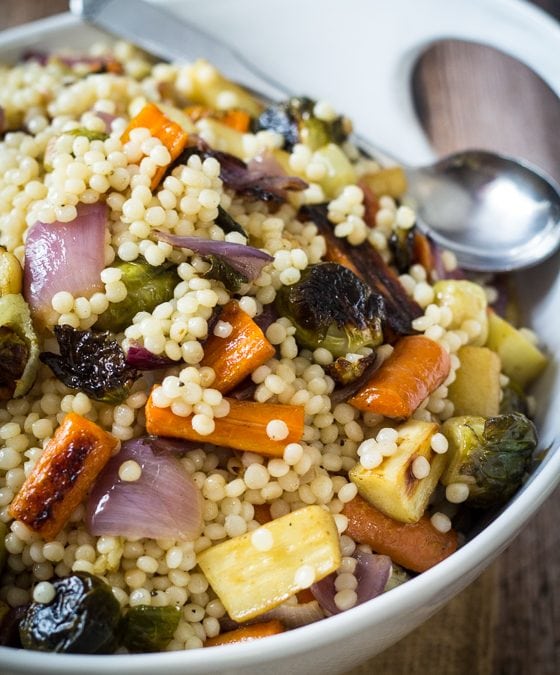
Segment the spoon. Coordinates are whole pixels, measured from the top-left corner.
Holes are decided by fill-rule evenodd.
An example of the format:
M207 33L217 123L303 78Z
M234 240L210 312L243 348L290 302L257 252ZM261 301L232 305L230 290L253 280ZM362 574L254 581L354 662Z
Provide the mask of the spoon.
M417 212L418 226L438 244L455 253L460 267L482 271L507 271L535 265L551 255L560 245L560 187L540 170L526 162L486 151L469 150L454 154L426 167L405 167L408 181L408 199ZM165 60L182 60L204 56L228 77L270 100L279 100L290 95L289 91L262 73L239 53L220 41L162 8L140 0L70 0L70 10L84 20L121 36ZM376 147L358 137L359 146L375 155Z

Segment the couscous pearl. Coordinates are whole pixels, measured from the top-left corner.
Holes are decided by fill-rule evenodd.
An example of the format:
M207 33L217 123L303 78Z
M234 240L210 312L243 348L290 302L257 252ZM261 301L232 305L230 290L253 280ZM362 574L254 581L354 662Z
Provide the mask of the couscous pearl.
M136 461L132 460L127 460L120 465L118 472L119 478L124 481L129 482L133 482L139 480L142 474L142 470L140 466Z
M446 488L445 493L447 501L457 504L465 502L469 498L470 490L468 484L456 482L457 483L450 483Z
M309 588L315 581L315 569L310 565L301 565L296 571L294 577L294 584L300 588Z
M288 437L289 433L289 429L287 424L282 420L274 419L276 420L272 420L267 424L266 429L267 436L272 440L279 441L283 440Z
M251 544L257 551L264 552L271 550L274 544L273 536L269 529L264 527L260 527L252 532L251 537Z
M441 433L437 433L432 436L431 441L431 446L432 450L438 454L443 454L447 452L448 448L448 441L446 437Z
M342 611L349 609L355 606L357 599L357 595L355 591L351 589L344 589L336 593L334 597L334 601L338 609Z
M430 463L424 456L420 456L415 458L412 464L411 470L414 477L419 480L425 478L429 475L431 467Z
M46 604L50 603L55 597L56 593L55 587L50 582L46 581L42 581L37 584L33 590L33 601L37 603Z
M434 528L440 532L445 533L450 531L452 525L451 521L448 516L440 512L436 512L431 516L430 521Z

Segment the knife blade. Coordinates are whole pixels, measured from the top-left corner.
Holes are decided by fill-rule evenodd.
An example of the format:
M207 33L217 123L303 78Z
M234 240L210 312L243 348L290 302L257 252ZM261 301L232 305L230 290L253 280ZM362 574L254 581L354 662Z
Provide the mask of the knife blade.
M205 58L215 66L227 77L266 98L277 101L290 95L288 89L260 71L233 48L212 36L203 30L161 7L142 0L70 0L70 9L73 14L90 23L110 33L115 33L163 60L182 62Z

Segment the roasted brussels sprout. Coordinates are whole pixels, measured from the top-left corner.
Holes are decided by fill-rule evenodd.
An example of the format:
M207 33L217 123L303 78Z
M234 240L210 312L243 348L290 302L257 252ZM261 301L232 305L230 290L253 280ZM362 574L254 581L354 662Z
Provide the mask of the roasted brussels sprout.
M122 331L131 324L134 316L141 311L151 312L158 305L172 298L174 289L180 280L175 266L166 264L154 267L141 257L132 262L116 261L112 266L122 270L122 280L128 291L127 296L123 301L116 303L111 303L106 311L101 315L96 323L95 328L103 331L107 330L115 333Z
M384 590L385 592L391 590L396 587L409 580L410 579L410 575L405 569L393 562L392 562L390 575Z
M181 614L181 610L174 606L155 607L144 605L139 605L129 609L122 623L122 643L130 652L151 652L163 650L173 637L174 633L177 628Z
M8 294L0 298L0 362L2 366L0 370L0 400L7 400L25 395L34 383L39 363L39 350L38 341L32 323L28 305L20 294Z
M208 255L203 257L212 266L202 275L206 278L214 279L223 283L224 287L232 293L238 292L243 285L247 283L250 279L230 265L224 257L213 255Z
M441 480L443 484L462 482L469 486L469 494L468 503L473 506L485 508L503 503L517 490L530 464L532 455L538 443L536 430L532 422L521 413L515 412L487 418L468 416L451 418L444 423L442 429L449 442L449 465Z
M325 368L328 375L334 379L339 385L346 386L354 382L364 375L364 374L376 360L375 351L370 354L361 358L350 359L340 356Z
M110 338L107 332L80 331L67 325L54 327L55 335L59 344L60 354L45 352L40 354L40 360L50 367L56 377L70 388L80 390L95 400L114 404L121 402L127 395L133 383L139 376L139 372L127 364L125 355L117 341Z
M362 347L375 347L383 341L382 320L385 316L385 307L382 297L372 292L351 270L336 263L325 262L308 266L302 273L300 281L290 286L282 286L277 294L276 305L280 314L289 317L296 328L296 338L300 344L311 349L322 347L327 349L335 356L344 356L349 353L354 353Z
M346 118L339 116L331 121L327 121L317 118L314 113L315 101L306 97L293 97L285 101L270 106L260 114L254 125L254 131L269 129L281 134L284 138L284 147L290 151L296 143L304 143L313 151L329 143L341 144L346 140L351 130L351 122Z
M503 396L500 405L500 413L503 414L515 412L519 412L528 417L529 411L527 397L520 386L512 380L503 389Z
M97 577L84 573L80 573L53 581L56 593L55 598L49 603L31 603L19 624L19 630L22 644L24 648L41 651L90 654L112 653L117 645L117 627L121 618L120 606L108 585Z
M21 605L11 608L5 603L0 602L0 646L4 646L18 648L22 647L19 630L19 625L22 618L30 605Z
M393 254L393 258L395 266L400 274L404 274L409 268L413 262L415 233L414 228L405 229L396 227L388 239L389 248Z

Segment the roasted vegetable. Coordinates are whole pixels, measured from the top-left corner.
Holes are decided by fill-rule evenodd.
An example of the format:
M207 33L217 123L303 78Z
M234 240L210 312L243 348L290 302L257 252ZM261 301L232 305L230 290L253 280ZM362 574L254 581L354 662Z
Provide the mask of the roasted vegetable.
M255 623L247 626L243 626L235 630L225 632L215 637L209 638L204 642L204 647L211 647L229 644L246 642L267 637L283 632L285 629L282 623L277 619L273 619L262 623Z
M423 515L429 500L445 467L447 460L445 454L435 454L431 448L431 439L438 429L438 425L418 420L410 420L398 428L399 436L397 443L397 450L393 455L384 458L382 463L375 468L366 469L359 461L349 473L350 480L356 485L361 496L367 501L388 516L402 522L417 522ZM420 457L426 458L430 466L429 474L421 479L416 478L413 472L413 462Z
M146 605L140 605L129 608L123 620L121 627L122 633L121 644L131 652L153 652L162 651L171 640L180 620L181 614L180 608L176 606L170 606L154 607Z
M442 430L449 442L449 465L442 478L443 485L462 482L469 486L469 494L468 503L473 506L485 508L503 503L518 489L525 473L529 468L531 457L538 443L536 430L532 422L521 413L510 413L486 419L468 416L451 418L444 423Z
M124 400L135 380L139 377L139 373L127 364L125 355L118 342L110 338L109 332L94 332L90 330L78 330L67 325L55 326L54 330L60 349L60 355L49 352L41 352L40 360L49 366L57 378L72 389L83 391L90 397L98 401L115 404Z
M504 319L498 316L495 312L491 311L488 317L489 332L486 346L500 356L503 372L521 387L526 387L544 370L548 361L547 357L522 333Z
M301 345L313 349L320 347L326 348L335 356L344 356L348 353L352 353L363 347L375 347L383 341L382 321L385 317L385 308L383 300L379 295L373 292L351 271L341 265L334 263L319 263L308 267L303 271L300 281L290 286L281 286L276 297L276 305L280 314L289 317L296 327L296 338Z
M0 246L0 297L12 294L20 294L22 290L23 271L18 260L13 254L6 251Z
M247 237L247 234L243 227L234 219L230 216L228 212L220 206L218 206L218 215L215 221L226 234L228 233L235 232L239 233L246 237Z
M333 378L339 385L346 386L355 382L372 366L376 359L376 355L374 351L370 355L351 360L341 356L325 367L327 374Z
M6 400L22 396L28 392L35 380L39 363L39 348L37 339L31 319L28 305L20 294L8 294L0 298L0 400Z
M399 273L403 274L407 271L413 262L414 255L415 233L415 228L410 228L406 229L397 227L393 231L390 236L388 242L390 251L393 253L393 258L394 264Z
M517 412L524 414L525 416L529 416L529 410L527 398L521 387L511 380L503 389L503 395L500 404L499 413L502 414Z
M117 439L86 418L72 412L67 414L53 436L46 445L40 457L9 507L9 513L12 518L20 520L46 540L53 539L64 526L74 510L81 502L95 480L118 446Z
M5 537L8 532L8 528L5 522L0 522L0 575L2 572L6 561L7 553L5 543Z
M331 143L342 144L347 138L352 129L349 119L337 115L332 121L327 121L317 118L314 113L315 101L306 97L293 97L285 101L270 106L260 114L254 125L254 131L266 129L272 130L284 136L284 147L290 151L296 143L305 143L312 151Z
M210 268L201 276L219 281L223 284L226 289L232 293L237 293L243 285L248 283L249 279L242 273L234 268L224 257L213 255L208 255L203 258L210 264Z
M105 132L95 131L90 130L85 128L77 128L63 133L73 136L82 136L86 137L90 141L99 140L104 141L109 138L109 134Z
M123 271L121 279L127 289L127 297L119 303L111 303L106 311L101 315L96 323L95 328L103 331L108 330L115 333L122 331L130 325L135 315L141 311L151 312L158 305L172 298L174 289L180 280L174 265L166 264L154 267L141 258L131 262L118 261L111 265Z
M49 603L32 603L23 616L19 628L22 645L27 649L52 652L94 654L112 653L116 646L116 631L120 618L120 606L108 585L97 577L84 573L80 573L53 581L56 593L55 598Z
M20 622L30 605L21 605L11 608L4 603L0 602L0 646L11 647L21 649L22 647L20 636L19 627Z
M199 554L198 563L232 619L240 622L254 618L277 606L293 595L336 570L340 564L341 558L338 534L332 514L317 505L311 505L274 520L255 531L233 538L208 549Z
M368 186L376 196L380 197L384 195L390 196L394 198L398 198L405 194L407 187L407 183L406 174L401 166L383 168L376 172L362 176L361 181Z
M448 392L448 399L453 403L455 416L471 415L486 417L498 415L500 407L500 395L501 391L500 378L501 363L496 353L484 347L465 345L459 349L457 354L460 360L460 366L456 372L456 379L450 384Z

